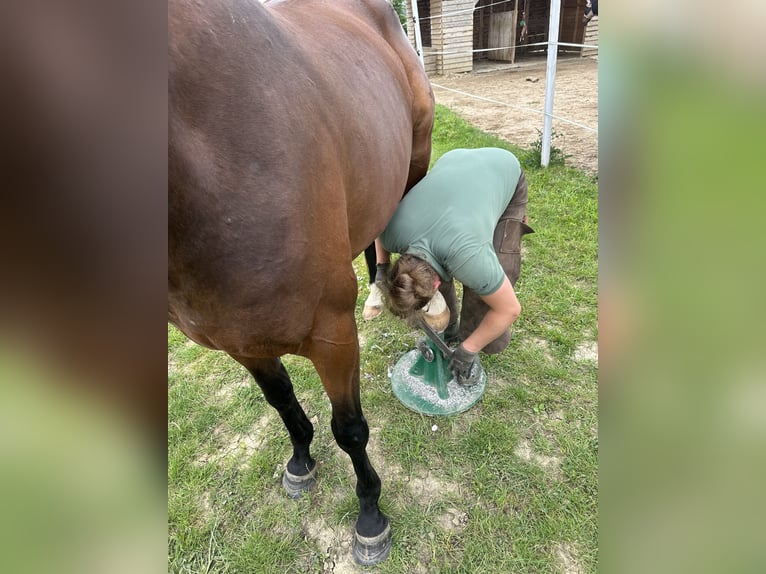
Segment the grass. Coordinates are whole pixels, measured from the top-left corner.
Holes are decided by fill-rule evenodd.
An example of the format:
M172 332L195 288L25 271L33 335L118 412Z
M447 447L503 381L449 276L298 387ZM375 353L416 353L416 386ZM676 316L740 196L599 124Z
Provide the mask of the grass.
M560 165L546 169L528 168L530 224L537 232L524 238L522 274L516 288L523 307L509 348L498 356L482 358L490 380L484 398L468 412L449 417L432 418L407 411L392 394L387 372L401 355L413 349L418 335L387 313L368 323L360 318L368 283L362 256L355 261L360 291L356 310L360 334L362 400L371 431L370 456L383 482L381 506L391 519L395 539L389 559L375 568L379 573L562 572L574 565L582 572L597 572L597 368L594 353L597 337L597 187L594 178ZM291 449L281 422L241 367L223 354L201 349L169 326L169 465L168 469L169 571L180 573L352 572L369 570L352 566L349 546L358 509L350 461L335 444L330 429L330 408L316 373L305 358L284 357L299 398L315 428L313 454L319 463L319 482L315 490L296 501L288 499L280 488L280 476ZM443 107L437 105L433 160L455 147L499 146L520 155L526 152L474 128Z

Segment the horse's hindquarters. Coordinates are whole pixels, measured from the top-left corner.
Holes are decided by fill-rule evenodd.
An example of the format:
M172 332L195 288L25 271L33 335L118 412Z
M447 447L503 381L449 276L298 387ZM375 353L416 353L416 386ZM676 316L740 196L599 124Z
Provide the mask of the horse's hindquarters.
M171 320L193 339L233 355L252 372L290 431L297 463L307 466L309 433L291 401L284 401L290 387L286 374L267 369L263 360L290 353L308 356L315 366L332 405L332 429L338 445L350 456L356 473L360 512L356 527L358 560L375 562L384 558L391 541L388 520L379 510L380 481L365 452L370 431L362 414L359 384L359 347L354 317L357 283L351 260L383 230L406 188L425 173L428 163L432 102L427 80L404 36L392 6L384 0L286 0L262 5L258 2L171 0L169 15L169 299ZM293 476L303 476L297 468L287 468Z

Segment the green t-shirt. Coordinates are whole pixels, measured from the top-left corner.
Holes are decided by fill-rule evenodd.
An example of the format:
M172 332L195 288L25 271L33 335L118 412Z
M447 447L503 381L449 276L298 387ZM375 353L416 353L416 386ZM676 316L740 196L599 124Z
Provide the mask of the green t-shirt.
M384 247L390 252L415 255L425 260L436 269L443 280L456 279L479 295L490 295L502 286L505 275L493 248L493 234L500 217L512 199L521 174L520 162L511 152L497 148L456 149L444 154L434 165L430 172L403 198L381 237Z

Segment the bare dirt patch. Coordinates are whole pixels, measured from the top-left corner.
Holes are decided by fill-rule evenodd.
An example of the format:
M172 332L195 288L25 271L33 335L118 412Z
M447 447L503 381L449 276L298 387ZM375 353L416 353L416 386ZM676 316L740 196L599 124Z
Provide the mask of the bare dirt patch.
M441 480L429 470L425 476L411 476L404 479L416 503L423 506L427 506L433 502L447 495L452 495L457 494L458 488L456 484Z
M583 570L578 562L576 552L571 544L561 543L555 547L554 552L555 557L558 564L559 570L562 574L582 574Z
M314 521L307 521L303 526L306 537L314 542L320 550L323 557L322 574L351 574L364 571L355 563L352 553L351 541L354 536L353 532L349 532L347 528L329 526L322 517Z
M543 115L530 110L543 111L545 98L546 61L542 59L521 64L475 63L472 73L430 77L436 102L449 108L481 130L491 133L523 148L529 148L538 139L543 128ZM553 114L598 130L598 63L596 57L569 57L558 59L555 83ZM598 134L555 118L552 125L556 136L552 143L570 157L565 163L592 175L598 174ZM445 88L508 104L504 105L490 102L452 91Z
M542 455L534 452L530 444L527 440L521 440L514 451L517 457L526 462L535 464L557 475L560 469L561 461L558 457Z
M230 433L222 427L216 427L213 431L213 436L221 443L215 453L205 453L195 460L195 465L202 466L212 463L216 464L228 460L239 461L238 468L242 469L247 468L250 459L263 445L267 439L266 431L275 418L271 413L267 413L257 421L250 432L246 434L236 433Z
M575 349L573 357L575 361L581 362L586 361L597 363L598 361L598 341L589 341L580 345Z
M205 491L198 500L198 506L201 524L203 525L211 521L215 514L215 510L212 501L211 491Z
M458 532L463 530L468 522L469 518L468 514L465 512L455 508L448 508L446 512L438 517L437 517L436 521L439 526L446 531Z

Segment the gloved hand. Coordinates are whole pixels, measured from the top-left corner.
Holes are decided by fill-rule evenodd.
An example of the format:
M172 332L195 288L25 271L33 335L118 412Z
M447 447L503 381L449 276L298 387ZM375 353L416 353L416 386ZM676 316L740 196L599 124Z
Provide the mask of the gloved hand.
M377 263L376 266L375 283L380 284L384 283L387 274L391 263Z
M457 382L460 384L469 386L478 383L481 375L481 366L479 362L477 354L466 350L462 344L455 349L450 361L449 366Z

